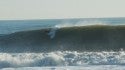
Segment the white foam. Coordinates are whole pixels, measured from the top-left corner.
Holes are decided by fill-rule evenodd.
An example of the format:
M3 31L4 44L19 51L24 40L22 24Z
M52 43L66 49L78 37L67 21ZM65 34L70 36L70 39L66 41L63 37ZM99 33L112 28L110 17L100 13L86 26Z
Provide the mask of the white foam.
M36 67L43 66L41 67L48 66L76 66L93 65L125 65L125 53L124 51L114 52L79 52L81 53L74 51L75 52L66 51L60 52L62 51L56 51L58 52L42 53L0 53L0 68L17 67Z
M125 66L113 65L97 65L91 66L93 65L89 65L85 66L69 66L55 67L27 67L13 68L4 68L0 70L125 70Z

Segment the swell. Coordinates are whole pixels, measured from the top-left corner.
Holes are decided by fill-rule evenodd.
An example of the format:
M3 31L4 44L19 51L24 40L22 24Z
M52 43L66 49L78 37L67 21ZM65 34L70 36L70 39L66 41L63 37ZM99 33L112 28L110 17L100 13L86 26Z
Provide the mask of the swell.
M113 50L114 51L118 51L122 49L124 50L125 49L124 45L125 47L125 26L117 26L99 25L91 25L93 26L88 26L72 27L54 28L50 28L46 29L36 30L28 31L18 32L4 36L0 37L0 52L48 52L60 50L61 51L109 51Z

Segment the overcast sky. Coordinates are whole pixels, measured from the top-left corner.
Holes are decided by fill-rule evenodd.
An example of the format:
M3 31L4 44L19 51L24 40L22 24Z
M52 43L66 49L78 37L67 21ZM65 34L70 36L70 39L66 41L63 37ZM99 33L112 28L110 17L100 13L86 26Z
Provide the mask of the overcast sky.
M125 17L125 0L0 0L0 19L47 19L67 18L91 18L108 17Z

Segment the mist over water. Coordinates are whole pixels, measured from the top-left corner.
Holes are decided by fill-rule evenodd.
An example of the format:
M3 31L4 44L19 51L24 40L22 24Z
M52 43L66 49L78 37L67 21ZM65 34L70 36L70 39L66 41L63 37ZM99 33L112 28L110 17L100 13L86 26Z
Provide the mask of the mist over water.
M110 25L110 24L99 21L80 21L76 23L70 23L64 22L63 24L59 24L55 25L55 28L59 28L68 27L75 27L84 26L97 25Z

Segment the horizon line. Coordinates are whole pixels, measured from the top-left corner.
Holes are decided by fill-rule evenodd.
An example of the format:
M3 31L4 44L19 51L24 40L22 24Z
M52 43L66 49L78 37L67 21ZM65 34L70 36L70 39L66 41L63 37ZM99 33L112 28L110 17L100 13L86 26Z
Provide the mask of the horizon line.
M121 18L125 18L125 17L92 17L80 18L75 17L77 18L72 17L74 18L38 18L34 19L36 18L30 18L32 19L28 18L24 19L26 18L22 19L15 19L17 18L13 19L0 19L0 21L22 21L25 20L23 21L28 20L64 20L77 19L108 19L115 18L113 19Z

